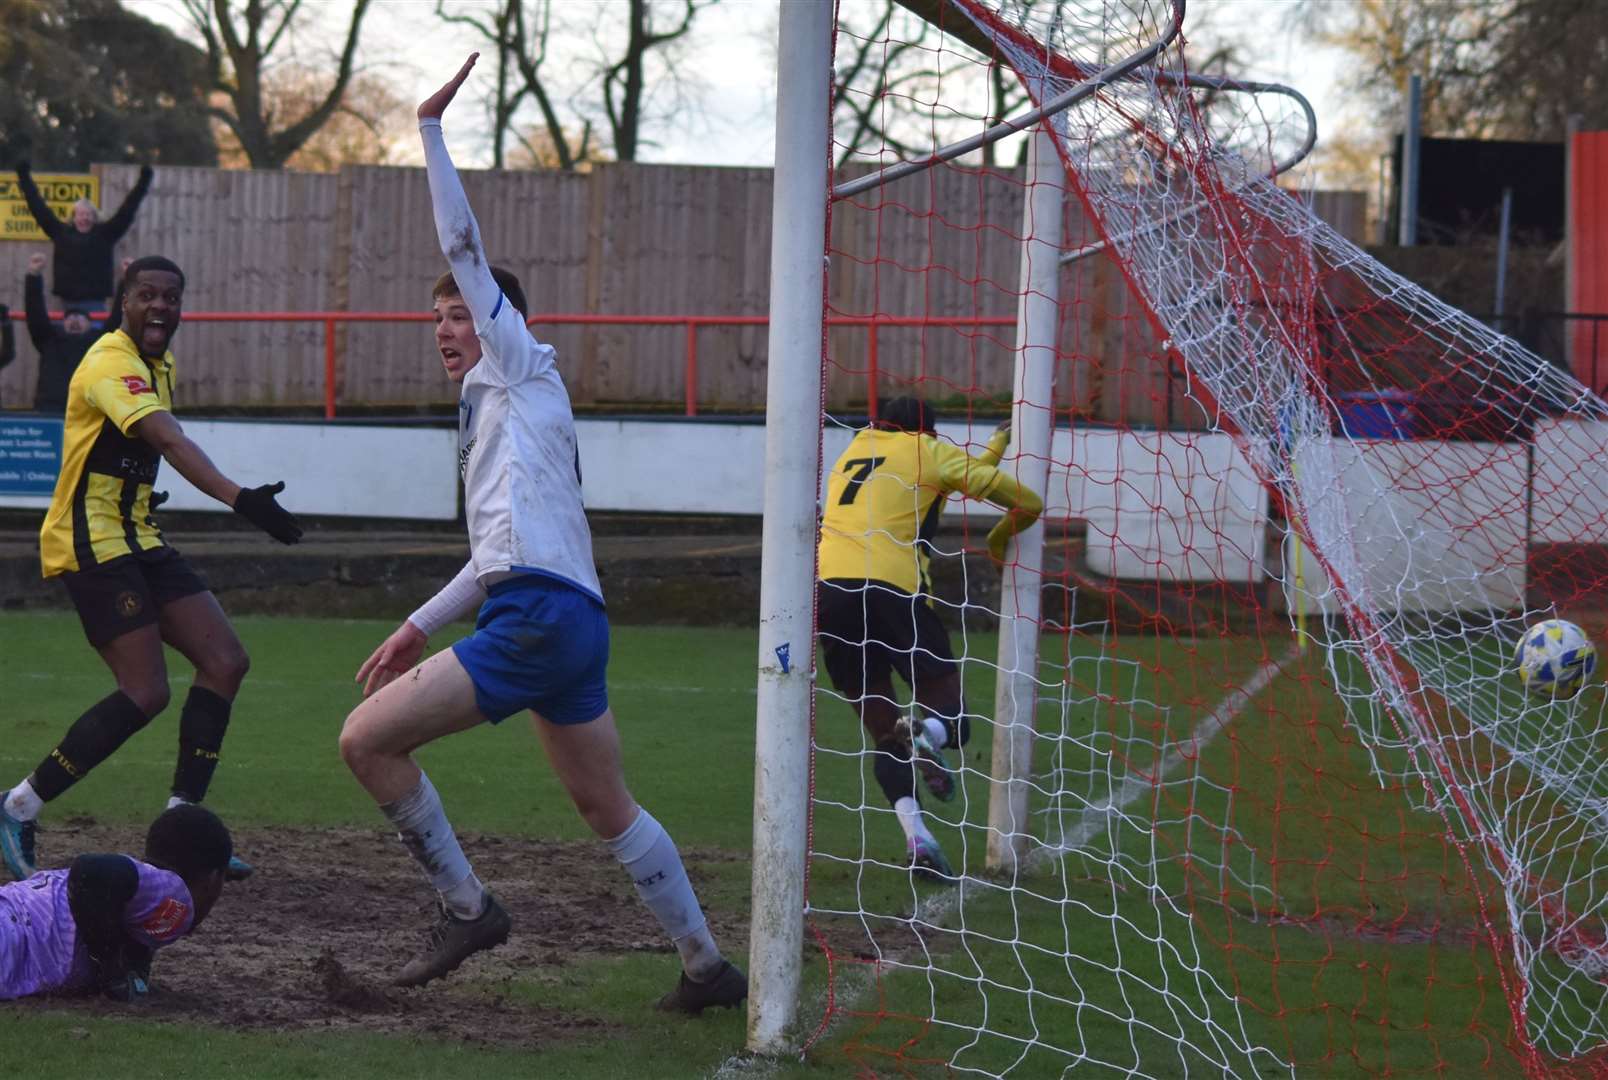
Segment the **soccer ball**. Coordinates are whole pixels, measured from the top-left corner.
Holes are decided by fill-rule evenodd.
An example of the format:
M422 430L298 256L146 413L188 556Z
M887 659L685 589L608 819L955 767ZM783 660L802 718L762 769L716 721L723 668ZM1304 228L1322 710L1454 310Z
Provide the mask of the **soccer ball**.
M1596 669L1596 650L1590 638L1574 623L1558 619L1548 619L1528 628L1518 644L1515 656L1520 681L1530 692L1559 699L1573 698Z

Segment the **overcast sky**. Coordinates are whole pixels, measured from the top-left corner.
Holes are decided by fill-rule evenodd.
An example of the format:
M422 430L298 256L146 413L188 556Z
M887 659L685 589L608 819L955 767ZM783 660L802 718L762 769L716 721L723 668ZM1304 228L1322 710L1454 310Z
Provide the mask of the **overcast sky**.
M691 73L689 92L696 106L685 110L676 124L654 129L657 144L641 153L641 160L668 163L739 165L771 165L774 153L776 0L724 0L699 16L684 69ZM1318 113L1320 135L1333 132L1344 122L1335 85L1338 65L1332 52L1315 48L1283 24L1290 0L1191 0L1185 35L1197 16L1254 45L1245 50L1256 59L1251 77L1290 83L1311 99ZM473 31L444 23L436 17L434 0L375 0L363 27L359 63L396 85L408 101L417 101L439 86L465 55L481 46ZM454 155L466 167L489 165L490 156L483 103L490 87L490 69L482 68L461 94L446 127ZM124 0L129 7L193 36L176 0ZM311 6L324 26L324 35L338 46L340 27L350 11L348 0L315 0ZM599 4L620 0L558 0L572 14L594 12ZM491 0L454 0L450 8L470 12L492 8ZM580 54L588 41L558 42ZM843 0L843 4L871 4L874 0Z

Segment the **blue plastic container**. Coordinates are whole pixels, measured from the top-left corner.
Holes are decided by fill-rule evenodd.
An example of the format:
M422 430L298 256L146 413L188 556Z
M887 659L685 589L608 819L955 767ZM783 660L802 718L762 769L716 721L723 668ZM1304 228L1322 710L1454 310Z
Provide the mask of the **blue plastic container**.
M1345 434L1356 439L1410 439L1416 436L1416 397L1409 392L1398 390L1358 391L1338 395L1337 408L1341 425Z

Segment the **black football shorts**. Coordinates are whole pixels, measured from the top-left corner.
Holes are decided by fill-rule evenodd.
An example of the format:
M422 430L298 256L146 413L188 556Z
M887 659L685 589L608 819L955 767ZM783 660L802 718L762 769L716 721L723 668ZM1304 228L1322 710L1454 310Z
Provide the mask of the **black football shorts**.
M818 633L827 673L836 689L853 702L863 697L867 687L887 681L892 671L914 687L921 680L941 677L957 671L947 631L927 600L878 581L833 579L819 582L817 596Z
M136 552L84 570L60 575L90 644L98 650L130 631L156 623L161 609L171 602L208 590L208 585L174 548L162 546L152 550Z

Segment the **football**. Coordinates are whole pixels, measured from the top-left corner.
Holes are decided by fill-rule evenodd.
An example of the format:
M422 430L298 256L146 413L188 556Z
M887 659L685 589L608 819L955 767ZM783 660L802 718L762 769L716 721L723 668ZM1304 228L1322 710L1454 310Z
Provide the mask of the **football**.
M1515 657L1519 678L1526 689L1539 695L1565 699L1574 697L1595 671L1596 655L1594 644L1578 625L1564 620L1550 619L1534 624L1526 630L1517 647Z

